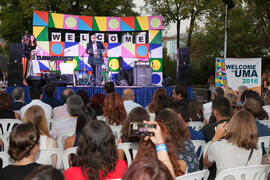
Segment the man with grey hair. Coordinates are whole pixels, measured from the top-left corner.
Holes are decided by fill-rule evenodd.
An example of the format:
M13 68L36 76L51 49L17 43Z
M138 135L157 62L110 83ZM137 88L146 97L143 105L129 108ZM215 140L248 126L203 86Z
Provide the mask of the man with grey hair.
M15 111L19 111L22 107L26 105L24 98L24 96L25 94L23 89L19 87L18 87L14 89L12 93L12 97L14 101L11 106L11 110Z
M59 120L67 118L71 117L70 116L69 112L67 110L67 105L66 103L68 98L72 95L74 95L74 91L72 89L68 88L66 89L62 92L61 97L63 105L61 106L55 107L53 110L53 114L52 116L54 120Z
M65 131L67 131L74 130L75 133L75 131L77 121L77 117L79 113L83 108L84 107L84 103L82 99L79 95L71 95L67 100L66 106L67 104L67 110L69 113L69 118L65 118L64 120L58 121L54 123L52 128L51 135L55 138L57 138L58 135Z
M134 91L131 89L128 88L123 91L122 99L123 97L123 102L125 109L127 113L127 114L133 109L136 107L142 107L141 105L135 102L134 101L135 96L134 95Z
M211 102L210 102L203 104L204 110L204 116L206 120L207 118L207 123L211 115L212 109L212 100L213 102L215 98L218 97L223 97L224 95L224 90L220 87L216 87L212 90L211 95Z

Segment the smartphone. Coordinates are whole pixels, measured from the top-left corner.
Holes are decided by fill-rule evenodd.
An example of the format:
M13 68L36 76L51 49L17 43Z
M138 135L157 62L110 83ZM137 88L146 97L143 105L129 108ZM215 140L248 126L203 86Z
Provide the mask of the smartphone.
M156 128L156 124L146 124L139 122L131 122L129 126L129 136L154 136L154 133L152 132L148 132L148 128Z

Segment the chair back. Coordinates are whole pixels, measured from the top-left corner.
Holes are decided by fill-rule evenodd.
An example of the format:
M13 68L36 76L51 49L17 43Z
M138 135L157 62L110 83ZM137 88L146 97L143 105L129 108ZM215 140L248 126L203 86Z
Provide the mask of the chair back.
M64 150L64 146L66 138L67 138L75 134L75 131L73 130L68 130L70 131L65 131L58 135L57 139L58 149L60 149L62 151Z
M10 164L9 159L9 155L5 152L0 152L0 158L2 161L2 168L3 168L9 165Z
M155 113L149 113L149 119L150 121L154 121L155 119Z
M78 147L74 147L66 149L63 153L63 162L64 170L68 169L70 167L69 162L69 155L74 154L76 154L77 148Z
M9 144L9 137L10 133L8 132L3 135L0 135L0 138L2 142L2 144L0 148L0 152L1 151L7 152Z
M36 162L40 164L47 165L53 165L53 156L56 155L57 159L56 163L56 167L57 169L61 169L62 161L62 151L57 148L53 148L49 149L40 149L39 154L36 159ZM50 161L47 160L49 159ZM48 163L49 162L51 163Z
M138 151L138 144L136 143L126 142L128 143L122 143L117 145L117 149L119 149L123 150L125 155L127 159L127 163L129 167L130 166ZM131 153L132 151L132 155Z
M191 126L194 130L198 131L204 126L204 122L196 121L192 121L194 122L190 122L188 123L190 127Z
M97 120L100 120L106 122L106 118L102 115L101 116L97 116Z
M15 119L0 119L0 128L1 132L0 132L2 135L8 132L11 132L15 125L23 123L21 120Z
M216 180L222 180L229 176L230 177L239 180L237 179L254 180L267 180L267 177L270 170L270 165L258 165L254 166L250 166L227 169L221 172L217 175Z
M263 124L269 128L270 128L270 120L259 120L259 122Z
M52 129L53 123L56 121L54 119L50 118L46 120L48 121L47 122L49 131L53 130Z
M176 180L207 180L207 179L209 175L209 170L203 170L199 171L191 173L181 176L176 177Z
M258 145L262 147L260 148L268 148L269 150L270 142L270 136L261 136L263 137L258 137Z
M191 140L193 144L195 147L195 152L198 159L198 160L202 157L205 145L206 145L206 142L203 140Z
M118 140L121 136L121 132L122 126L116 126L110 125L110 127L112 131L115 136L116 144Z

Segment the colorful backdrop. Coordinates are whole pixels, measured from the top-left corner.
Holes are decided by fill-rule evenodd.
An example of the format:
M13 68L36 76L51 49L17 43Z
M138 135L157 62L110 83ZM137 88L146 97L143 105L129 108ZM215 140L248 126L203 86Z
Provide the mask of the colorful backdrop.
M74 63L75 67L75 71L77 71L83 67L91 71L91 67L87 64L88 54L83 54L85 51L87 42L56 42L49 41L49 29L53 32L53 29L65 29L74 33L77 31L93 32L109 33L126 32L147 32L148 44L139 44L133 43L129 44L125 43L109 43L105 42L104 45L107 50L107 56L105 59L105 63L109 70L111 69L115 75L119 70L119 64L117 60L119 56L123 57L124 61L123 65L125 69L133 69L135 61L147 61L153 72L152 80L154 85L161 85L162 79L162 28L163 28L161 16L128 17L113 17L83 16L63 14L53 13L42 11L33 11L33 33L36 37L38 46L42 51L38 51L38 55L47 56L72 56L74 61L66 61L66 63ZM58 71L59 62L50 62L40 60L39 62L40 70L44 71L48 71L53 67ZM63 37L66 34L62 34Z

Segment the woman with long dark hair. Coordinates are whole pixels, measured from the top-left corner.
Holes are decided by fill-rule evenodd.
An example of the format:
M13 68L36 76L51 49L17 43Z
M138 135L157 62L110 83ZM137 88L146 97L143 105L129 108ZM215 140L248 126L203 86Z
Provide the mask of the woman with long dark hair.
M79 138L76 160L77 167L72 167L66 170L64 174L66 180L85 180L114 179L121 178L127 168L127 163L123 160L117 160L117 149L115 143L115 136L110 128L105 122L96 120L89 123L84 127Z
M107 124L109 125L118 126L123 125L123 124L127 117L127 114L123 104L123 102L119 94L115 93L112 93L105 97L103 109L104 114L103 114L106 119Z
M23 72L23 84L24 86L28 86L27 82L26 81L26 75L28 63L29 60L31 55L30 42L30 37L28 35L24 35L22 38L22 56Z

